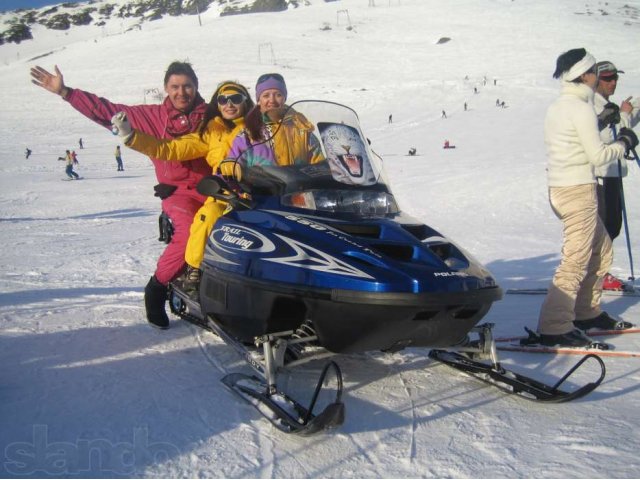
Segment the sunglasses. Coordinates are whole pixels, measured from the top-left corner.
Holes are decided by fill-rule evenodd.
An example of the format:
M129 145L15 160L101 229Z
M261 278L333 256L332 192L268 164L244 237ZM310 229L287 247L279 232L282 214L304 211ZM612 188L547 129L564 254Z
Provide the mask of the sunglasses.
M237 93L238 94L226 95L218 95L217 100L218 105L222 106L228 104L229 102L235 105L239 105L243 103L246 99L246 98L243 94Z
M605 76L604 77L602 76L601 75L600 80L606 82L617 81L618 79L618 74L613 74L615 75Z
M267 73L269 74L264 74L259 77L257 81L258 84L263 82L269 79L274 79L276 80L284 83L284 79L282 75L275 73Z

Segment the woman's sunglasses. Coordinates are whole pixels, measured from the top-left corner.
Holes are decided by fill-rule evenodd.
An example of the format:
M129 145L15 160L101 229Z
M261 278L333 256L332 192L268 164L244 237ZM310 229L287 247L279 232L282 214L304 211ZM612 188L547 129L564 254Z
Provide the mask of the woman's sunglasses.
M235 105L239 105L243 103L246 99L246 98L243 94L237 93L238 94L226 95L218 95L217 100L218 105L222 106L228 104L229 102Z

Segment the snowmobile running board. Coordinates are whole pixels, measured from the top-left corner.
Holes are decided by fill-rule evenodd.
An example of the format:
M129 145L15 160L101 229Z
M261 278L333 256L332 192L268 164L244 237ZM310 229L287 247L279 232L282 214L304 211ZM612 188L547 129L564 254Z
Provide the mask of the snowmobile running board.
M580 398L595 390L601 383L605 377L606 369L605 365L601 358L593 354L586 355L575 364L555 385L551 386L517 373L502 368L498 363L490 365L472 360L468 357L455 352L440 350L433 350L429 352L429 357L471 375L506 391L534 401L554 403L566 402ZM589 383L571 392L558 389L569 377L589 359L594 359L599 365L601 370L599 378L594 382Z

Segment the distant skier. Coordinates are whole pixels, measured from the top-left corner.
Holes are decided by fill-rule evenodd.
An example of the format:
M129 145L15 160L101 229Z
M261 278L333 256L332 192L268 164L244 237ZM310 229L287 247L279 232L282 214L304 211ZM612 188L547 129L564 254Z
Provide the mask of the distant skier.
M453 145L451 145L449 140L447 138L444 142L444 144L443 148L446 149L450 149L457 148Z
M116 148L115 153L115 157L117 164L117 171L124 171L122 158L120 145L119 147L119 144Z
M78 161L76 152L72 150L71 155L73 162L74 165L77 166L79 165L79 161Z
M411 147L408 152L409 155L412 156L416 155L417 150L416 149L415 147Z
M447 118L446 111L444 110L442 110L442 113L441 118L445 118L445 119Z
M392 122L392 114L390 114L388 118L388 123L391 124Z
M83 149L83 142L82 138L79 138L78 144L79 142L79 148L82 149Z
M467 108L468 106L466 102L464 104L464 111L467 111Z
M27 160L30 156L32 152L33 151L28 148L26 148L25 153L25 157Z
M73 170L73 158L69 150L66 150L66 157L65 155L66 167L65 172L67 175L71 180L75 179L79 179L79 175L75 172Z

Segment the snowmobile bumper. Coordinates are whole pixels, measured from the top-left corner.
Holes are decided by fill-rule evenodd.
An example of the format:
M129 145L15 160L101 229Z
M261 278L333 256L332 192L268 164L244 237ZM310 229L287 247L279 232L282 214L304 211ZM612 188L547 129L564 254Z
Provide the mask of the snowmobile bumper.
M369 292L334 289L323 289L261 281L214 269L205 265L201 295L203 313L213 315L227 331L241 340L251 342L256 336L297 329L307 318L312 320L320 344L328 350L337 353L362 352L376 350L393 351L411 346L444 347L455 345L466 338L467 332L483 318L493 302L502 298L502 290L498 287L456 292L405 293Z

